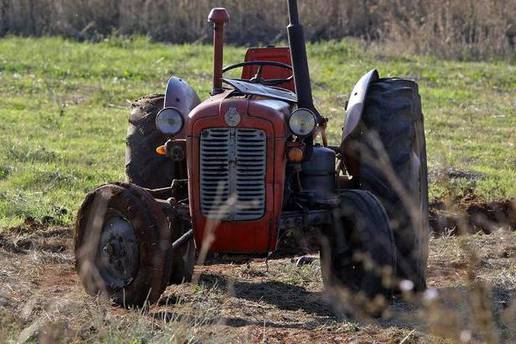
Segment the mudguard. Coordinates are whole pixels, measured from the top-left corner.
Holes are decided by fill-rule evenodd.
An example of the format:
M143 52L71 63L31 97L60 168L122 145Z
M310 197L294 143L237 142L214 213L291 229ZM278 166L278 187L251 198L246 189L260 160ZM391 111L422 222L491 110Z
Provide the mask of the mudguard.
M179 110L186 120L191 110L200 104L200 99L196 93L191 86L182 79L172 76L169 80L167 85L164 102L164 107L173 107Z
M362 76L355 86L349 99L346 111L346 116L343 128L343 132L341 146L344 149L347 139L349 139L358 127L364 110L366 96L371 83L379 79L379 72L375 69Z

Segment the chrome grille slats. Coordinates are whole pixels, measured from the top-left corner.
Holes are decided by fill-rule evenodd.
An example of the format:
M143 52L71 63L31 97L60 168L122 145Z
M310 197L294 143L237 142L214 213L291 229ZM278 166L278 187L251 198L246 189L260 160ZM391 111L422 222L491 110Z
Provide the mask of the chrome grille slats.
M218 203L218 199L222 199L229 196L229 186L228 182L229 170L229 163L227 160L227 156L229 149L229 129L224 130L218 129L209 132L209 137L204 132L201 138L201 191L201 208L209 213L214 208L214 204Z
M239 219L255 219L263 216L265 208L265 176L266 140L265 133L260 130L241 129L237 131L237 154L236 183L238 194L238 203L236 209L236 214Z
M210 218L215 218L223 220L239 221L254 220L261 218L265 212L265 185L266 163L266 136L264 130L241 128L210 128L203 131L201 135L201 154L200 158L201 176L201 208L204 215Z

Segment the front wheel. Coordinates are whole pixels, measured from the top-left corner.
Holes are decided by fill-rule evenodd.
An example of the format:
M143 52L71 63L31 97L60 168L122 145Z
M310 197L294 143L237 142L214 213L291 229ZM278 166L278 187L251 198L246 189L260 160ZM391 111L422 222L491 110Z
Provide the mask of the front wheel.
M385 299L390 297L394 283L393 279L396 268L396 252L393 235L388 218L383 207L376 197L369 192L361 190L346 190L340 196L340 206L334 212L334 225L324 230L321 248L321 264L323 281L327 287L342 287L353 293L363 293L370 301L382 295Z
M103 186L88 194L78 213L75 229L75 247L76 269L87 292L92 295L102 294L110 298L114 303L124 306L142 306L147 303L151 304L157 301L168 283L172 267L168 260L171 238L167 220L160 207L148 192L134 185L128 184L112 184Z

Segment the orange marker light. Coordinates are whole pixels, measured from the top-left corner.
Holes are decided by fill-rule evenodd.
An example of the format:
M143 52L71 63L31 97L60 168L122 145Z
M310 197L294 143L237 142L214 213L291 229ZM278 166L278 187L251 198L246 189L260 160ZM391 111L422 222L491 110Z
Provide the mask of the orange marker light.
M294 148L290 148L287 155L289 161L292 162L299 163L303 161L304 157L304 153L302 149L297 147L292 147Z
M161 145L163 146L160 146L156 148L156 152L158 155L165 156L167 155L166 149L165 145Z

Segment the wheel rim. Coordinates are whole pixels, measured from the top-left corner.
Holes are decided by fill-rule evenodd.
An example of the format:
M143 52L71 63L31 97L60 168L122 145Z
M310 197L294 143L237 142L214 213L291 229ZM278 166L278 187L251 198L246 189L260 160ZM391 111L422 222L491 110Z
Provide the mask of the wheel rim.
M107 286L113 289L117 289L125 287L132 282L138 270L139 250L138 245L133 226L127 219L118 214L108 217L103 226L99 246L97 257L97 266L100 274Z

